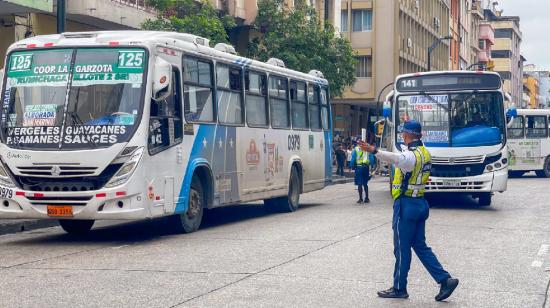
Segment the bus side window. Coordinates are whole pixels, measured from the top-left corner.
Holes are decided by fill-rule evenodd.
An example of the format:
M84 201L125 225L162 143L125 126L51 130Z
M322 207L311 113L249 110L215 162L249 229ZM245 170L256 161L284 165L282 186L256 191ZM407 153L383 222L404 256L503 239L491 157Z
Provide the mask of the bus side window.
M214 122L215 117L214 110L213 98L212 64L208 62L188 57L184 57L184 70L185 74L184 83L184 89L185 97L184 101L185 107L185 120L190 123L197 122L203 123L206 122Z
M247 71L245 74L245 95L247 124L252 127L267 127L268 125L267 89L267 78L265 74Z
M321 90L320 94L321 102L321 115L322 127L325 131L329 129L329 97L328 88L324 87Z
M321 121L319 101L319 87L312 84L308 84L308 101L309 105L310 125L311 130L321 130L322 126L321 125Z
M176 144L181 143L183 135L181 93L181 80L178 69L174 68L172 72L172 94L162 101L151 101L148 146L150 154L154 154L164 150Z
M308 129L308 119L306 93L306 84L303 82L291 81L290 86L290 92L292 112L292 124L293 128L298 129Z
M217 87L218 107L218 114L220 123L225 124L241 125L244 124L244 111L242 98L242 71L238 68L230 67L219 63L216 67L217 79L216 83Z
M548 130L547 117L545 116L527 116L527 120L526 125L527 129L526 136L528 138L546 138L548 135Z
M271 76L269 78L269 96L271 108L271 124L273 128L289 128L290 126L289 112L288 89L288 85L287 80L281 77Z
M520 139L524 137L524 118L523 116L519 116L515 118L513 123L511 127L508 128L508 138L515 139Z

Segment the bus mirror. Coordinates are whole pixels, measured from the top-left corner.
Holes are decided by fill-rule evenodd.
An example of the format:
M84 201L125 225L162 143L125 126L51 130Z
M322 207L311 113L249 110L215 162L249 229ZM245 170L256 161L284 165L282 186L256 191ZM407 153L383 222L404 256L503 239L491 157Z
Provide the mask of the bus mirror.
M518 116L517 110L514 104L512 104L511 108L508 109L506 113L507 123L508 121L507 126L508 128L512 126L514 122L515 118L519 117Z
M160 101L168 97L171 93L171 81L172 69L171 64L159 57L157 57L155 63L153 75L153 88L152 99L156 101Z

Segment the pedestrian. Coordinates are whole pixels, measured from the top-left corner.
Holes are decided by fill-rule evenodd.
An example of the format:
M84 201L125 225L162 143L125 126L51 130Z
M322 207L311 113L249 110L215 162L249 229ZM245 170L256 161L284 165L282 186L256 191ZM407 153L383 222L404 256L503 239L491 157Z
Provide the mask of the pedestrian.
M431 155L421 141L422 134L420 122L411 120L405 122L401 130L402 136L407 148L401 154L379 150L374 146L367 144L362 144L366 151L373 153L378 159L394 165L395 169L392 186L392 195L394 200L392 225L394 241L394 254L396 260L393 277L393 286L387 290L377 292L378 296L384 298L408 298L407 287L407 278L411 261L411 247L415 252L417 256L433 278L440 286L440 291L435 297L435 301L442 301L449 297L458 285L459 280L453 277L444 269L431 249L426 243L425 232L425 224L429 214L429 207L424 197L425 187L429 179L431 164Z
M363 149L363 148L359 146L361 139L357 139L358 144L352 152L352 156L351 161L352 167L355 171L354 183L358 186L359 199L356 204L368 203L370 202L369 195L368 186L368 182L370 179L370 175L369 166L371 161L369 158L370 154ZM365 193L365 197L363 199L363 189Z
M337 166L337 175L344 176L344 166L346 159L346 153L344 150L342 145L339 145L337 149L335 154L336 158Z
M346 164L347 168L351 171L352 168L351 163L352 153L352 149L353 149L351 145L348 145L347 148L346 153L346 157L347 161Z

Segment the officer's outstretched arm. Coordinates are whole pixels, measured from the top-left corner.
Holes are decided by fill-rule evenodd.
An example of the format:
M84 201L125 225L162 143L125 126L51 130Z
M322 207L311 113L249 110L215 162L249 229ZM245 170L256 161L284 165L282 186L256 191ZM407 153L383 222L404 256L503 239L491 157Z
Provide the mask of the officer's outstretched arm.
M377 150L376 157L382 161L392 164L399 168L404 172L411 172L414 168L416 158L412 152L407 151L400 153L395 153L381 150Z

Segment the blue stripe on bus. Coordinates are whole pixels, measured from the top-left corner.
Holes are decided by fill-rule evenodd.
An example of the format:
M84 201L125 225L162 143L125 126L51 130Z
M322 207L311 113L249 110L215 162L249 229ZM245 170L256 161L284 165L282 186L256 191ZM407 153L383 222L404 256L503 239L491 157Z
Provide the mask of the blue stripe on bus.
M186 212L188 208L188 199L190 187L194 170L199 166L204 165L210 167L210 163L207 158L210 157L211 150L213 145L212 143L216 125L199 125L192 148L186 170L183 183L182 184L179 195L178 202L175 209L175 214L178 214ZM206 139L206 146L202 143Z

